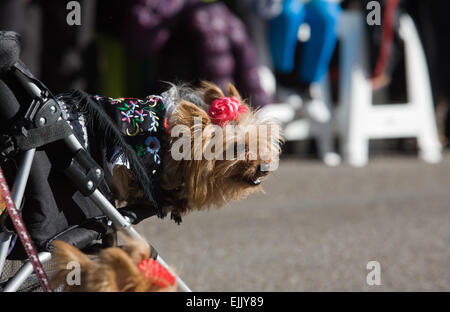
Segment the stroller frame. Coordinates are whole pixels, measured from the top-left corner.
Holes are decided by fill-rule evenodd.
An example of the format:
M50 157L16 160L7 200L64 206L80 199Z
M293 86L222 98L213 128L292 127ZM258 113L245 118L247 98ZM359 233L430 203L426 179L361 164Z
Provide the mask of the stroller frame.
M147 241L134 229L130 222L128 217L122 215L105 197L98 189L93 189L95 187L92 181L87 181L87 189L94 190L88 196L95 204L108 218L112 223L116 230L120 229L127 234L144 242L148 245ZM11 196L18 210L21 206L26 186L35 154L36 147L25 151L12 189ZM6 292L16 292L29 276L34 272L30 262L26 261L15 275L9 279L3 291ZM42 89L21 71L13 67L14 75L29 94L34 98L41 98L46 90ZM13 236L13 232L2 232L0 235L0 276L4 267ZM83 147L73 133L63 139L64 143L72 153L73 156L75 152L85 151ZM191 292L190 288L170 269L165 261L156 252L156 260L173 274L176 278L179 289L186 292ZM51 258L51 252L41 252L37 255L42 263L48 262ZM73 181L75 185L79 185L79 176L70 171L66 173L67 177ZM97 176L103 177L101 169L96 170ZM152 253L156 251L150 245Z

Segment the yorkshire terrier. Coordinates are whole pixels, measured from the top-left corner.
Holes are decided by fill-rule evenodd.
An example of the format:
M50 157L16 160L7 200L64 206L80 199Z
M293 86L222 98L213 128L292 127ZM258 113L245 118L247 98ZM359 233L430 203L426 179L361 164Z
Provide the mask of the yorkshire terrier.
M97 107L101 108L115 124L115 129L102 128L103 121L96 121L92 116L100 113L73 103L73 97L60 97L63 111L80 141L87 149L100 147L104 154L105 174L116 200L129 204L138 204L158 207L158 214L161 218L170 212L175 220L179 222L182 216L193 210L202 210L212 206L219 208L231 201L241 199L252 193L262 190L261 183L272 170L276 169L280 152L280 129L278 125L254 112L242 99L233 85L229 85L226 97L219 87L211 83L203 82L201 88L193 89L183 86L173 86L160 96L149 96L144 100L129 98L114 99L107 97L96 96L90 97ZM120 129L120 135L110 134L111 130ZM135 161L137 156L140 161Z
M185 125L191 131L190 154L194 159L182 160L178 161L169 155L165 159L161 186L169 195L169 205L164 206L165 212L171 211L179 215L183 215L194 209L200 210L211 206L220 207L231 201L241 199L254 192L262 190L261 185L262 180L276 167L280 151L280 142L279 129L276 124L261 118L244 103L234 86L229 85L227 98L218 87L212 84L204 83L199 103L192 103L181 95L174 110L172 120L169 126L169 131L180 125ZM195 157L211 148L211 141L221 135L214 131L218 130L224 135L217 146L212 146L213 151L217 157ZM180 139L171 137L169 145L173 147ZM234 131L220 131L227 126L235 126ZM196 137L199 133L204 133L200 143L195 142ZM202 122L195 123L196 118Z

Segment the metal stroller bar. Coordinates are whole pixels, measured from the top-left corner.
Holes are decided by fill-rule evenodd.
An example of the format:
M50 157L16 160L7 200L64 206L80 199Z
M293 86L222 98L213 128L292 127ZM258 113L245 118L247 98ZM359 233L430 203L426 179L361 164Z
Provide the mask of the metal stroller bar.
M122 216L119 212L104 196L97 188L88 196L98 207L113 223L116 229L121 229L129 235L141 240L148 245L148 243L132 226L128 219ZM18 179L15 183L12 196L16 207L20 207L35 152L35 148L25 152L25 156L18 174ZM17 290L23 282L33 271L30 263L26 263L13 279L9 281L4 291L8 290L13 291ZM42 97L43 91L33 82L17 69L13 73L18 79L29 94L37 98ZM6 258L12 235L11 233L2 233L0 239L0 275ZM162 258L158 255L156 259L159 263L171 272L176 278L179 289L185 292L191 292L190 288L170 268ZM65 138L64 142L71 152L76 152L84 149L75 136L72 134ZM48 261L52 255L48 253L43 253L43 260ZM70 172L66 175L70 178L74 179Z
M3 292L16 292L25 281L33 272L33 268L31 262L27 261L16 274L8 283L6 287L4 288ZM39 260L43 263L47 262L51 260L51 254L48 252L42 252L38 254L38 256Z

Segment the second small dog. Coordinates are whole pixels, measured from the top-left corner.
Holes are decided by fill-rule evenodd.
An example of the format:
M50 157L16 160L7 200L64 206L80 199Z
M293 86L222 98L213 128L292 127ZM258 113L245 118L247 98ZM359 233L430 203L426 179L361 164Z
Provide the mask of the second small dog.
M52 261L56 262L56 272L52 278L52 285L55 287L62 286L64 291L95 292L135 292L176 291L176 282L175 278L172 274L153 259L149 259L150 251L147 245L140 241L128 238L125 247L112 247L104 249L96 256L88 256L76 248L62 241L56 241L52 243L55 248ZM72 277L68 275L75 267L69 266L71 263L79 266L79 271L80 275Z

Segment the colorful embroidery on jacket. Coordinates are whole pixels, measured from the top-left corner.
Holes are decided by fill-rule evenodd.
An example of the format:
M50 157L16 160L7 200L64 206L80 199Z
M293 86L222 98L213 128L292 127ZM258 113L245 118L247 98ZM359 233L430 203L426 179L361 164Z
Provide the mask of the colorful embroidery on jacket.
M152 157L153 162L159 166L161 162L161 158L159 153L161 148L161 144L159 139L166 123L166 119L165 114L166 108L162 97L154 95L148 96L143 100L134 98L119 98L115 99L96 95L92 98L99 102L106 102L116 107L116 114L118 114L116 120L120 120L120 126L123 134L129 137L129 141L136 151L137 155L141 157Z

